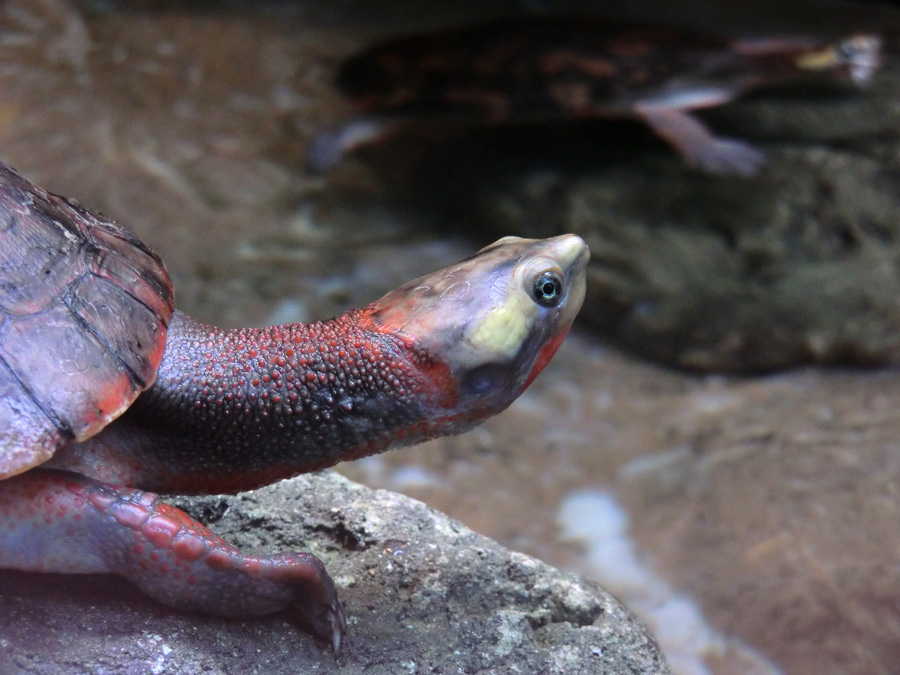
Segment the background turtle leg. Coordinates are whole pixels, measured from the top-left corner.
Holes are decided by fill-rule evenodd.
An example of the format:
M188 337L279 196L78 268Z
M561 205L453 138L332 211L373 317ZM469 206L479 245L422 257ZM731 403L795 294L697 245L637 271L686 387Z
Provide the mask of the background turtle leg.
M712 173L748 176L755 174L766 162L765 154L751 145L737 139L717 137L703 124L684 110L648 105L637 105L635 109L636 114L645 122L662 138L674 147L689 165Z
M66 471L36 469L0 483L0 568L40 572L77 573L114 573L124 576L153 598L178 609L221 616L240 617L259 616L291 608L298 611L313 634L329 641L338 654L345 630L345 619L332 581L317 557L304 553L284 553L268 556L245 555L180 510L166 504L155 494L134 489L113 487Z
M376 143L389 137L398 131L403 125L403 120L393 120L374 117L360 117L330 130L321 131L312 138L306 160L307 169L312 173L322 173L336 167L346 155L361 147Z

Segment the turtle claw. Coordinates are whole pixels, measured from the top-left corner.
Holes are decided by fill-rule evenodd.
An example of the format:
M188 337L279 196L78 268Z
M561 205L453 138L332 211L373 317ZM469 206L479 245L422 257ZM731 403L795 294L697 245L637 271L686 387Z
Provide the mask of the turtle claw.
M305 630L316 638L329 643L336 659L341 656L347 625L343 608L331 583L322 587L323 596L317 599L312 599L308 596L295 600L292 606L292 613Z
M336 600L332 608L331 616L332 632L331 640L333 653L336 659L341 656L343 643L347 628L345 616L340 602Z
M333 581L320 560L307 552L306 553L282 554L271 558L276 562L271 579L284 584L285 588L292 597L288 608L290 613L301 626L316 638L330 644L336 658L340 656L347 628L345 614Z

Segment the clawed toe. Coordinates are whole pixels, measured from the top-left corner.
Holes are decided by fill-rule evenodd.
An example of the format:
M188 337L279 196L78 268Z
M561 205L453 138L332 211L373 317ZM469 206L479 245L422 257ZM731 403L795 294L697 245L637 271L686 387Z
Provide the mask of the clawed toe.
M308 596L296 599L291 608L291 613L302 626L316 638L330 644L335 657L340 657L343 647L347 626L344 610L335 590L328 579L328 583L322 585L320 598L313 600Z
M333 652L336 658L340 657L344 639L347 630L346 619L340 602L336 598L331 608L330 616L331 622L331 641Z

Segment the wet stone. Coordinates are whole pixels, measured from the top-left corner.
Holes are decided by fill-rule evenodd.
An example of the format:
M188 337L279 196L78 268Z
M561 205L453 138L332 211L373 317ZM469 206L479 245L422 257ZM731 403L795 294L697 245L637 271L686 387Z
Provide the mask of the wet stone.
M9 675L31 672L40 663L40 673L61 674L92 672L219 673L235 672L304 673L490 672L648 674L670 672L655 643L643 625L614 598L592 583L505 548L414 500L391 492L370 490L329 472L286 481L238 497L185 499L180 503L196 515L220 514L214 529L233 542L261 551L284 547L310 550L322 558L337 583L348 618L348 636L340 662L282 615L248 622L211 619L178 613L144 598L125 583L98 576L78 578L5 572L0 581L0 664Z

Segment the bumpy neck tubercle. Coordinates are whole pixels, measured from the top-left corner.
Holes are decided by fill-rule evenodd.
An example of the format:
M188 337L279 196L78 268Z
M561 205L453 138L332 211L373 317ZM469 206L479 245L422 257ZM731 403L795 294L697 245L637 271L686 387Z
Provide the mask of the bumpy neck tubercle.
M353 310L331 321L247 329L226 330L203 325L182 314L175 315L158 381L123 418L122 423L144 439L139 450L142 478L138 480L152 489L178 491L239 490L446 433L454 399L453 384L435 376L447 370L416 352L413 344L393 334L373 331L360 320L364 310Z

